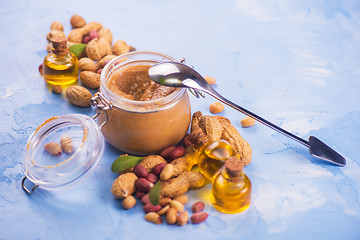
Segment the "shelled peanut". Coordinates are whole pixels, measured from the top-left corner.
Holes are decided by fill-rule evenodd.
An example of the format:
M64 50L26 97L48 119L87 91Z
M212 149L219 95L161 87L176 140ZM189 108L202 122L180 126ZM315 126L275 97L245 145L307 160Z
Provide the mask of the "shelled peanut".
M60 144L56 142L52 141L45 144L44 147L45 151L54 156L61 156L63 152L67 154L72 154L74 150L73 143L71 138L65 135L62 135L60 139Z

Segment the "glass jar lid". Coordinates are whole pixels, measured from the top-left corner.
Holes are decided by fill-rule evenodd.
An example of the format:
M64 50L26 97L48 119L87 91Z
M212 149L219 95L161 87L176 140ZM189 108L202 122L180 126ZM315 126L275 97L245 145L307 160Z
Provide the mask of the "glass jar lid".
M67 114L61 116L53 117L48 119L37 128L31 135L25 148L23 163L23 171L25 176L22 182L22 186L26 192L30 193L37 187L49 190L58 189L67 186L80 180L95 168L104 151L105 143L104 138L99 129L95 121L91 118L85 115L79 114ZM68 143L73 149L71 152L64 148L54 153L51 153L52 148L61 148L61 138L66 138ZM25 186L26 178L35 185L31 191ZM49 150L49 143L54 145Z

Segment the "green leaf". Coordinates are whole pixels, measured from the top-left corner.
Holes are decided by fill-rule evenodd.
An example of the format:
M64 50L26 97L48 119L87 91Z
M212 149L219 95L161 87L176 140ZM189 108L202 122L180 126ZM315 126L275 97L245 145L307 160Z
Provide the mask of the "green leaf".
M70 49L70 53L71 52L77 56L81 55L85 50L87 45L88 44L77 44L70 46L69 51Z
M162 182L158 181L157 182L151 189L149 193L149 199L151 204L155 206L159 204L161 188L161 183Z
M111 170L115 173L119 172L124 171L133 167L137 165L144 157L131 156L127 155L122 155L119 157L112 163Z

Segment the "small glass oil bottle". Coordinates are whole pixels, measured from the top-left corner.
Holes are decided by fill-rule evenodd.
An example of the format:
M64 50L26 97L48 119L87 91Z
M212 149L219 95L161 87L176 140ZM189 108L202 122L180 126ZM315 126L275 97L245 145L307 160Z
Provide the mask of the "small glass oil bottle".
M67 85L73 83L77 81L79 72L78 63L78 59L74 54L69 51L67 44L67 37L55 37L51 39L52 46L51 51L45 58L43 62L43 74L44 78L49 84L56 85Z
M226 160L221 172L216 176L212 185L213 204L214 208L221 212L235 214L244 211L249 207L251 200L251 183L249 178L245 175L243 171L244 163L238 157L232 157Z
M208 179L212 181L216 175L217 172L224 166L225 160L233 156L237 156L237 153L233 150L231 146L228 142L224 140L212 141L208 135L203 132L199 127L190 134L190 135L188 140L193 144L193 148L194 152L192 153L191 158L196 165L197 163L201 173Z
M224 164L226 159L230 158L232 156L236 156L237 154L232 148L228 142L224 140L218 140L220 141L211 142L199 149L198 164L200 170L204 175L207 178L213 181L215 177L217 172L222 168Z

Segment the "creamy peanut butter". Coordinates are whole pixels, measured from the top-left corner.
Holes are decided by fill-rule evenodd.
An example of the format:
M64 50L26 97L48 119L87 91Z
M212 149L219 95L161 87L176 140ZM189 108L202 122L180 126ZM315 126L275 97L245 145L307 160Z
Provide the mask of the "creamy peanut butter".
M152 81L148 74L148 71L151 66L149 65L136 65L127 67L112 77L108 83L108 88L114 93L120 96L131 100L140 101L146 101L155 100L166 96L170 94L176 90L172 87L163 86Z
M111 76L107 83L108 90L117 95L114 99L109 100L116 106L116 101L127 108L115 107L107 111L108 120L102 129L102 132L107 141L115 147L127 153L139 155L145 155L157 153L169 146L177 144L185 135L190 124L191 114L189 98L185 89L181 89L163 86L156 83L151 80L148 74L148 70L152 64L133 65L126 66ZM105 122L105 116L103 112L99 116L99 123Z

